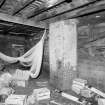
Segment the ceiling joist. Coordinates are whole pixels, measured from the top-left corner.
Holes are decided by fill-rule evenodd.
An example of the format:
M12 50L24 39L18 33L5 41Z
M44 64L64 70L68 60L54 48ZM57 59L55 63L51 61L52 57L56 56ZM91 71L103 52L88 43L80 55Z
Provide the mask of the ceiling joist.
M0 21L0 25L4 26L8 26L9 27L14 25L12 24L4 23Z
M78 10L89 6L100 2L104 0L95 0L93 1L80 6L74 8L60 13L47 17L39 20L39 21L43 21L54 18L58 16L64 15L64 14L72 12L76 10ZM75 18L77 17L75 16L71 16L70 19Z
M26 17L29 19L34 17L44 12L48 12L47 11L52 9L58 6L60 6L60 5L65 3L66 1L65 0L55 5L48 8L43 9L36 11L35 12L35 13L30 16Z
M9 14L0 13L0 20L8 22L21 24L31 26L38 27L43 29L47 27L45 26L47 25L43 24L38 23L40 24L35 23L35 21L24 19L19 17L8 15Z
M16 34L16 35L28 35L27 33L16 33L16 32L9 32L10 34L14 34L15 35ZM30 35L29 35L30 36Z
M100 13L105 12L105 8L100 8L102 9L97 9L93 11L84 13L85 14L76 15L69 18L69 19L82 17L89 16L91 15Z
M1 9L2 7L6 1L7 0L2 0L0 6Z
M37 0L32 0L28 2L23 5L24 6L20 8L13 13L13 16L17 14L24 9Z

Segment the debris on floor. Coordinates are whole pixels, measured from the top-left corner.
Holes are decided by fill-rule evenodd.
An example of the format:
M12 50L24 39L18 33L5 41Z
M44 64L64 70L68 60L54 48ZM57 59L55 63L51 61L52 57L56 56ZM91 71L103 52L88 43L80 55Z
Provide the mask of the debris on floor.
M62 94L61 95L66 98L72 101L76 102L80 104L81 104L83 103L78 100L80 99L72 95L62 92Z
M48 81L38 81L36 82L37 86L42 87L48 86Z
M101 98L99 98L98 101L98 105L105 105L105 99Z
M73 80L72 89L75 93L80 94L81 90L84 89L85 85L86 87L87 81L79 78L78 78Z
M5 88L1 88L0 91L0 95L7 95L8 96L14 93L15 91L15 90L9 87L3 87Z
M4 87L8 87L12 80L12 75L11 74L7 72L8 73L3 73L0 77L0 88Z
M51 104L58 105L62 105L62 103L59 103L54 100L50 101Z
M101 92L101 91L93 87L91 87L90 90L95 93L104 98L105 98L105 93Z
M34 89L32 95L36 97L36 101L37 100L40 101L38 100L50 99L50 90L47 88L40 88L38 89Z
M8 105L24 105L24 103L26 100L26 95L15 95L14 94L10 95L5 101L5 104Z
M21 76L24 75L25 71L17 70L13 76L7 73L8 74L3 74L0 78L0 102L1 102L7 105L105 105L105 93L93 87L90 87L88 84L87 80L85 80L78 78L74 79L72 83L72 90L68 90L72 92L71 93L63 91L60 91L59 89L51 88L53 87L49 86L49 82L46 80L37 80L35 81L36 87L32 89L31 90L30 94L18 94L14 92L16 91L15 88L12 86L14 86L14 82L16 82L15 87L17 87L20 85L17 85L17 81L28 81L29 77L27 75L27 78ZM21 83L21 88L27 88L27 85L24 85L24 87ZM5 78L9 81L5 82L4 82L4 78ZM21 75L20 77L19 79L19 75ZM5 83L5 85L3 84L1 83ZM72 93L73 91L73 95Z
M26 87L28 84L29 75L29 71L23 71L19 69L18 68L13 76L14 81L15 80L17 86L19 86Z

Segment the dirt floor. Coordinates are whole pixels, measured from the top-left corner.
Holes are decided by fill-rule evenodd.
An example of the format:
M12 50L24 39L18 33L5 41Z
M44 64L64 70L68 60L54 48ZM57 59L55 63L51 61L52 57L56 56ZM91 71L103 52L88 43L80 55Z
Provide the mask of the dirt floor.
M26 83L26 87L25 88L23 87L18 87L14 88L16 89L16 94L23 94L30 95L33 91L33 89L41 88L42 87L49 87L49 75L45 73L43 73L36 79L29 78L28 82L27 80L28 83ZM37 83L41 82L43 82L41 83L46 82L45 86L43 84L43 86Z
M60 105L78 105L70 100L68 100L62 97L61 96L59 93L55 92L55 88L54 87L50 85L49 80L50 82L50 77L49 73L45 70L42 70L38 78L34 79L32 78L28 78L30 79L26 82L28 82L26 86L27 87L22 87L18 86L14 87L15 91L15 94L24 95L31 95L34 89L45 87L49 88L51 91L51 99L46 101L43 101L39 104L37 105L57 105L58 104L54 104L56 103L51 103L50 100L51 101L58 103L59 104L58 105ZM9 73L13 74L14 73L16 69L11 68L10 70L10 68L6 68L6 70L2 71L0 71L0 75L1 74L8 71ZM43 85L43 82L47 83ZM68 93L71 91L67 92Z
M57 105L58 102L58 105L78 105L76 103L62 97L61 96L60 94L54 91L51 90L54 90L54 89L49 83L49 75L45 72L44 72L36 79L34 79L30 78L28 82L28 84L25 88L21 87L17 87L15 88L16 92L15 94L20 94L24 95L22 94L30 95L32 93L33 89L35 89L45 87L49 88L51 91L51 97L50 102L49 100L45 101L41 101L40 104L37 105ZM39 82L43 82L41 83L46 82L46 85L44 86L37 84ZM68 94L70 92L69 90ZM52 100L52 104L51 102ZM56 103L53 103L54 102Z

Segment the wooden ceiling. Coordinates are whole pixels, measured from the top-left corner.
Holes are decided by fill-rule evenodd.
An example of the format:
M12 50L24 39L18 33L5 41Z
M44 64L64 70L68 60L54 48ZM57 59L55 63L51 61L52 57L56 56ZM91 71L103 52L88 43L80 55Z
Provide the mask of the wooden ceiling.
M50 0L0 0L0 13L3 13L8 14L12 16L16 16L26 19L30 19L38 21L38 20L42 21L40 20L45 20L63 15L64 15L63 20L64 18L64 17L69 18L71 18L74 14L78 15L77 14L81 15L81 13L83 14L87 12L88 14L88 12L92 12L101 8L102 5L105 5L105 1L103 0L55 0L58 1L54 4L50 6L48 6L48 1L52 1ZM67 2L69 1L70 3Z
M31 37L36 36L39 32L45 30L42 28L40 28L26 25L14 23L1 20L0 21L0 34L7 36L8 35L12 35L24 37Z
M97 23L96 20L97 22L97 18L94 18L95 15L96 17L97 12L97 10L99 15L101 11L101 17L99 20L98 18L98 22L104 22L104 18L105 14L104 12L105 10L105 0L57 0L57 2L50 6L48 4L47 0L0 0L0 33L16 35L31 36L38 33L40 31L44 29L42 28L34 27L30 26L23 24L25 25L20 24L21 22L18 25L18 21L17 23L13 23L15 22L16 19L17 22L17 18L15 19L14 20L14 22L8 21L9 20L11 20L11 17L16 17L26 20L22 22L24 23L29 20L30 21L34 23L39 23L41 22L46 23L57 20L63 19L67 19L78 18L79 20L80 25L93 24ZM7 18L3 18L2 14L6 14L6 15L9 19L7 20ZM104 16L103 15L104 14Z

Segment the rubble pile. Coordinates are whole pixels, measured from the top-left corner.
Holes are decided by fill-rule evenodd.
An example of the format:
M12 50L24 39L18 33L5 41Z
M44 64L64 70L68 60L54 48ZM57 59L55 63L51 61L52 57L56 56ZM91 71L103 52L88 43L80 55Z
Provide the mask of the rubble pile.
M86 80L84 80L77 78L79 79L75 79L73 80L72 89L75 93L79 95L78 100L80 102L84 105L105 105L105 93L104 93L101 91L89 85Z
M15 93L15 91L14 87L19 86L21 86L23 88L27 87L27 85L23 85L26 81L28 84L28 80L29 78L25 72L26 71L16 70L16 72L12 75L8 73L5 73L0 76L0 103L3 103L7 105L44 105L42 104L47 105L105 105L105 93L97 89L96 88L89 85L87 80L86 80L79 78L75 78L72 82L72 90L68 90L71 91L76 94L75 95L71 93L67 92L61 91L58 89L53 89L48 87L48 82L46 81L40 82L42 81L37 81L36 83L38 87L34 87L36 88L31 90L33 91L29 94L25 94L21 95ZM68 102L64 101L61 100L65 100L64 99L68 100ZM26 76L26 78L25 79L24 72ZM21 82L21 85L19 85L19 82ZM61 101L56 101L60 99ZM42 86L41 84L42 82Z

